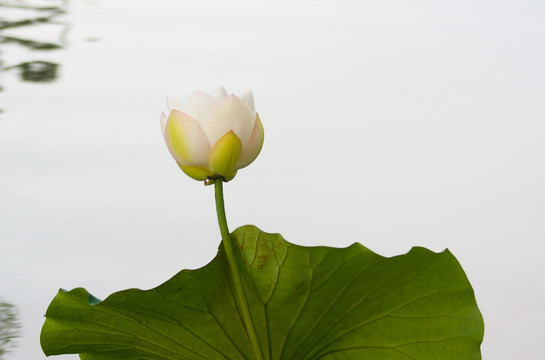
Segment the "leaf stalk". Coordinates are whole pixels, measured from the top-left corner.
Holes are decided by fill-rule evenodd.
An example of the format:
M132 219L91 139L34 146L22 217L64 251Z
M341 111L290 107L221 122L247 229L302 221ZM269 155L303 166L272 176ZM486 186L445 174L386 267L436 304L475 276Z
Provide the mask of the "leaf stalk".
M242 283L242 279L234 251L235 244L234 244L228 228L225 211L223 192L223 178L214 180L216 208L223 246L233 281L236 299L248 337L255 355L256 360L263 360L263 356L252 319Z

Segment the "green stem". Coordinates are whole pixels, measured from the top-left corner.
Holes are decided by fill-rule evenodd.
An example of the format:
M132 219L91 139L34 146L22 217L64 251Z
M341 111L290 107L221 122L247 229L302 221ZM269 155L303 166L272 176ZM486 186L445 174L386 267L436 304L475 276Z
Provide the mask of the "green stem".
M248 303L245 295L241 276L234 253L234 244L230 234L228 228L225 212L223 193L223 179L215 179L215 195L217 215L225 253L227 259L228 265L232 275L234 285L235 295L237 299L238 305L246 331L255 355L256 360L263 360L263 357L255 328L251 316Z

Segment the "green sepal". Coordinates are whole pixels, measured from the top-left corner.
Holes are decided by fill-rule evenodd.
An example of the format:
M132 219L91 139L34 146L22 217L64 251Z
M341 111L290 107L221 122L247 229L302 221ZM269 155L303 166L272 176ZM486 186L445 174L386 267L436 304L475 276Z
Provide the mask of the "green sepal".
M208 161L210 170L215 174L226 177L230 177L233 173L236 174L235 166L241 153L242 147L241 141L233 131L229 131L220 138L212 148L210 152Z

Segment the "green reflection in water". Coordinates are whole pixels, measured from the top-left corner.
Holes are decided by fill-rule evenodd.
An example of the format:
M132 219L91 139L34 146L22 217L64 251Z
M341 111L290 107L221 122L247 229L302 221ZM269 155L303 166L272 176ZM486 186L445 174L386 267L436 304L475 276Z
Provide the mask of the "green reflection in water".
M21 327L20 323L17 309L14 305L4 301L0 300L0 359L2 359L4 354L9 351L14 349L16 340L19 336L19 332Z
M35 82L49 82L55 80L57 77L57 70L59 64L45 61L34 61L30 62L26 62L6 68L7 69L20 68L21 79L24 81Z
M16 20L8 20L0 17L0 47L9 44L14 44L33 51L37 50L44 51L56 50L64 48L64 38L70 26L62 21L58 21L58 17L65 14L68 1L61 1L59 6L49 6L29 5L22 2L13 2L5 3L0 0L0 9L5 8L17 9L23 12L28 12L28 17ZM0 70L5 71L17 69L19 72L20 80L27 82L37 82L44 83L51 82L57 79L59 64L38 59L36 60L29 60L14 64L3 66L4 61L0 60ZM34 39L2 34L6 29L10 29L26 27L32 27L41 24L53 24L62 25L62 29L58 35L57 41L53 42L38 41ZM4 90L0 84L0 91Z

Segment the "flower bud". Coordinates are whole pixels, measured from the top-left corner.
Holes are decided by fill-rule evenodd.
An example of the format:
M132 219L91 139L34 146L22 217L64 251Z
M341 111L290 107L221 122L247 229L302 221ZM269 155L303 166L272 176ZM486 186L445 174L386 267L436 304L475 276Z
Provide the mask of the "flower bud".
M228 94L223 88L219 88L213 96L199 91L194 92L185 103L177 102L167 98L170 115L161 114L161 124L165 141L170 152L184 173L196 180L204 180L211 184L215 179L222 178L227 181L234 178L238 170L245 167L255 160L262 148L264 137L263 127L258 115L255 110L252 92L248 91L238 96Z

